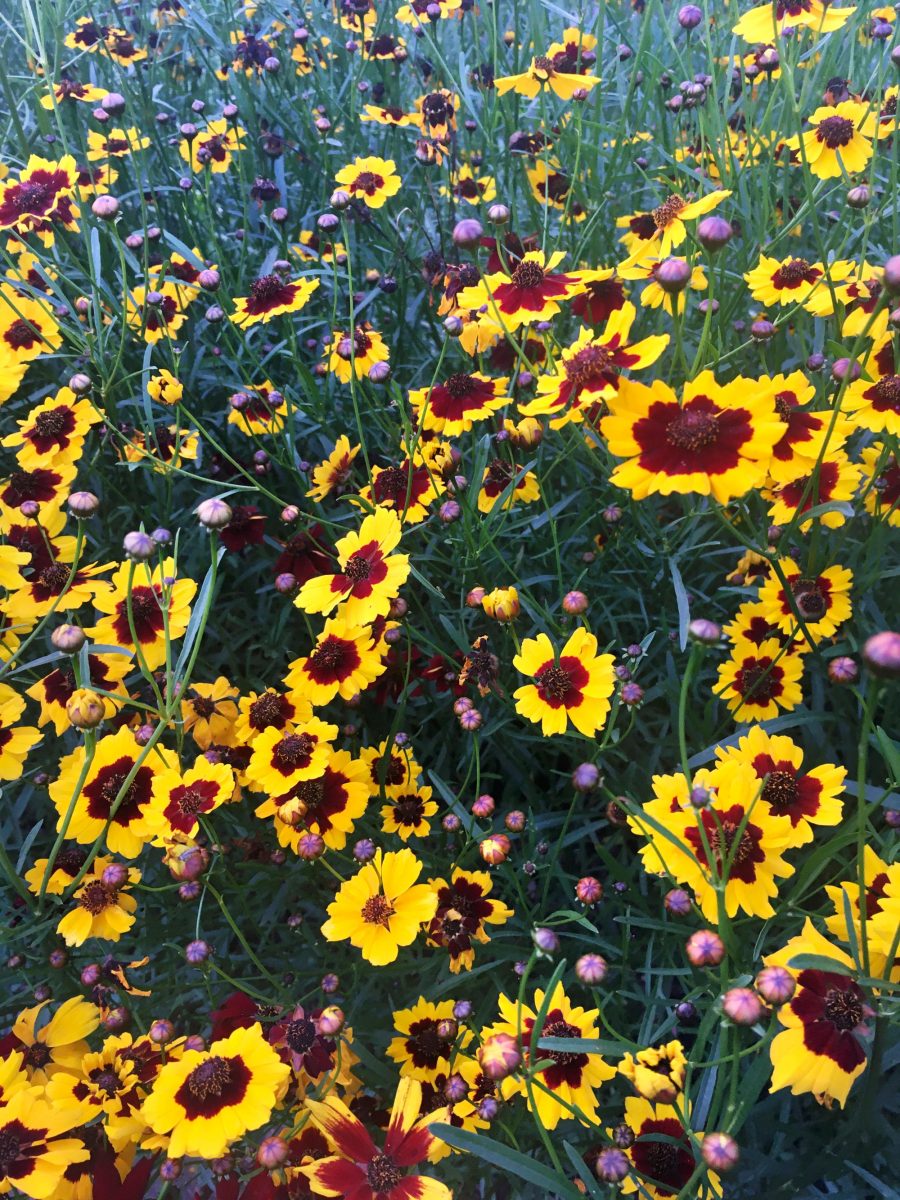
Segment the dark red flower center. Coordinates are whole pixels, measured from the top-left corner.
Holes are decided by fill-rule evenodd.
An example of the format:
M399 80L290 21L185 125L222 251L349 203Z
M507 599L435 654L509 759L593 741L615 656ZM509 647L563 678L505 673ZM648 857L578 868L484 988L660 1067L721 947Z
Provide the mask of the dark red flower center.
M398 825L416 827L424 815L424 805L422 799L413 793L398 798L393 805L393 814Z
M781 681L782 673L780 667L772 665L772 659L766 656L758 660L751 660L737 671L735 682L735 688L742 697L760 705L768 704L782 693Z
M524 260L517 265L512 274L511 281L514 287L524 290L530 290L539 288L545 280L545 273L540 264L533 260Z
M716 417L712 413L692 409L681 411L666 427L666 439L674 446L683 451L695 453L717 441L719 431Z
M693 1173L695 1165L684 1129L679 1121L673 1117L660 1120L648 1120L643 1123L639 1132L639 1138L630 1151L637 1170L657 1183L656 1191L666 1196L680 1192ZM662 1135L671 1140L644 1140L653 1135Z
M99 820L106 820L110 818L111 809L134 765L134 759L127 755L100 769L93 781L85 786L83 791L88 801L87 810L90 817ZM152 772L148 766L141 766L125 790L115 814L112 819L116 824L125 825L140 815L141 809L151 799Z
M307 810L314 810L324 801L326 792L324 776L317 779L302 781L296 785L292 794L301 801Z
M51 595L57 595L62 592L71 572L69 567L59 563L55 563L43 569L38 577L37 582L42 590Z
M661 205L652 211L652 218L657 229L662 230L675 220L686 206L685 200L679 194L673 194Z
M549 697L558 701L564 701L572 689L572 681L568 672L558 666L552 666L542 672L540 678L540 688Z
M805 618L816 619L822 618L828 610L828 601L817 579L798 578L791 581L791 587L798 609Z
M798 800L798 784L796 776L790 772L781 770L772 772L767 778L761 793L762 798L770 804L775 812L780 815L792 809Z
M51 204L55 196L55 190L49 183L38 180L28 180L10 189L12 194L9 198L12 204L20 214L42 215Z
M357 552L350 556L343 570L343 574L354 584L362 582L368 579L372 570L372 564L368 558Z
M293 707L284 695L273 691L267 691L249 705L249 722L254 729L261 731L272 726L282 728L293 711Z
M361 191L370 196L374 195L380 188L384 186L384 178L376 173L369 171L361 171L351 185L351 191Z
M568 1039L581 1037L581 1030L563 1020L556 1020L544 1025L542 1037ZM558 1066L568 1066L584 1058L583 1054L557 1050L541 1051L548 1054Z
M404 1172L389 1155L375 1154L366 1167L366 1178L371 1189L378 1196L389 1193L404 1178Z
M445 385L446 389L454 399L461 399L467 397L477 388L479 381L468 374L462 373L458 373L449 377Z
M68 407L60 407L40 414L36 417L28 435L34 442L45 441L59 441L63 435L69 434L74 426L74 416Z
M868 392L872 399L873 407L878 411L892 410L900 414L900 375L891 375L878 380Z
M583 386L595 378L605 378L611 373L613 366L612 358L604 347L595 344L591 344L582 348L570 359L565 362L565 370L568 380L578 387Z
M29 349L42 341L41 335L32 323L22 318L18 318L10 324L4 334L4 340L14 349Z
M316 1036L316 1028L314 1023L308 1016L288 1022L284 1034L285 1043L295 1054L302 1055L307 1053L315 1044Z
M111 1069L106 1069L93 1071L90 1076L91 1081L97 1089L104 1093L109 1097L113 1097L117 1095L120 1086L120 1082L116 1073Z
M773 275L772 282L776 288L794 288L803 283L814 283L822 273L811 266L807 260L800 258L790 260L777 269Z
M434 1067L440 1058L445 1056L447 1051L447 1043L440 1038L438 1034L437 1022L434 1018L426 1018L412 1023L406 1040L407 1048L412 1054L413 1060L416 1065Z
M550 57L543 55L535 57L534 62L534 69L540 71L547 73L551 73L554 68L553 60Z
M317 739L307 734L290 734L277 744L272 755L272 762L275 767L288 774L304 764L310 757L316 745Z
M113 906L116 902L118 892L114 889L110 889L101 880L92 880L85 886L79 898L79 904L92 915L98 915L107 908Z
M841 1031L848 1031L857 1027L863 1020L863 1005L861 997L856 990L832 988L827 991L824 1000L824 1016Z
M42 1042L35 1042L24 1051L24 1061L26 1065L36 1069L41 1069L52 1061L52 1053L50 1048Z
M818 140L824 142L829 149L837 149L849 144L853 137L855 128L852 120L838 115L834 115L826 118L819 123L816 130Z

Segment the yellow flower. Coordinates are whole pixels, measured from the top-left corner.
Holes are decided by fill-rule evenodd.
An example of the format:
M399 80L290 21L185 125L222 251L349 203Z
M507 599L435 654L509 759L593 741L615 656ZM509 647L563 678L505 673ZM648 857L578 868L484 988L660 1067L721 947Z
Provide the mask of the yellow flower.
M793 3L780 5L767 2L748 10L739 20L733 29L734 33L751 43L769 44L788 27L795 28L805 28L816 34L831 32L842 27L851 15L856 11L855 7L837 7L831 4L825 5L819 0L799 0Z
M166 641L175 642L185 634L190 618L190 604L197 589L196 583L189 579L176 579L175 559L168 558L154 568L148 563L132 564L124 563L115 571L107 588L96 592L93 602L95 607L105 615L89 633L100 644L136 648L151 671L166 662Z
M307 496L319 502L333 492L339 492L348 483L353 467L353 463L360 450L360 446L351 447L350 441L345 434L337 439L333 450L322 463L313 468L311 477L313 485L307 492Z
M367 626L352 626L339 611L339 615L329 620L309 656L297 659L290 663L285 685L290 691L298 693L316 707L326 704L337 696L349 700L366 689L385 669L376 650L371 629Z
M126 130L119 128L101 131L89 130L87 134L87 161L92 162L125 157L133 153L147 148L150 144L150 137L141 134L134 126Z
M376 157L369 156L355 158L353 163L343 168L336 174L335 179L338 185L349 193L352 198L361 200L369 208L377 209L382 207L388 198L397 194L401 187L402 180L396 173L396 165L393 160L386 160Z
M274 273L256 278L251 285L249 296L235 298L235 311L231 316L232 322L244 330L258 323L267 323L276 316L302 311L321 282L316 278L284 279Z
M438 807L436 802L432 800L432 789L426 785L421 785L414 790L392 794L381 810L384 832L397 834L405 843L411 836L427 837L431 829L429 818L435 815Z
M670 256L673 250L681 246L687 237L685 221L696 219L714 209L732 194L727 190L716 190L691 201L676 193L669 195L663 203L651 211L631 214L617 218L616 226L626 230L621 239L629 253L629 263L652 256L661 260Z
M845 173L852 174L864 171L873 153L871 138L874 134L867 105L856 100L845 100L834 106L821 106L807 119L812 128L808 132L786 139L785 145L798 154L802 139L803 152L810 171L819 179L839 178Z
M0 1107L0 1144L5 1149L0 1164L0 1192L5 1193L12 1189L34 1200L53 1200L57 1197L66 1172L76 1164L86 1162L91 1155L81 1139L60 1137L80 1125L78 1115L61 1113L43 1098L37 1098L28 1091L20 1091Z
M631 1083L638 1095L649 1101L672 1104L683 1090L687 1061L682 1043L676 1039L666 1044L642 1050L633 1055L629 1053L625 1055L619 1067L620 1073Z
M183 394L183 385L168 369L161 369L147 381L146 389L148 394L155 402L167 405L174 405L180 402Z
M243 149L245 130L223 118L211 121L190 138L184 137L179 144L179 152L182 159L190 164L193 171L197 174L207 168L214 173L222 173L228 170L234 154Z
M332 742L338 735L338 726L323 723L319 718L313 717L284 732L275 727L269 727L254 739L252 756L246 770L248 786L253 790L283 797L298 782L314 779L322 775L333 752Z
M437 895L428 884L416 884L423 867L410 850L405 848L396 852L377 851L374 859L341 886L334 901L327 909L329 918L322 927L322 933L328 941L348 940L361 951L364 959L376 966L388 965L397 958L400 947L412 944L419 932L421 925L431 920L437 908Z
M522 686L514 693L517 713L541 726L544 736L565 733L569 720L584 736L591 737L605 725L615 684L613 655L597 655L597 638L582 627L572 633L558 657L547 635L541 632L537 638L525 640L512 663L520 673L533 678L535 683Z
M598 76L568 72L557 69L552 58L545 55L534 57L526 72L516 75L494 79L494 86L500 96L512 91L529 98L534 98L543 90L548 90L564 101L571 99L575 91L581 89L588 92L600 81Z
M717 683L714 693L725 700L735 720L744 723L766 720L778 716L780 711L792 711L803 699L800 683L803 672L803 663L800 655L785 652L780 642L774 638L767 638L757 644L744 639L734 645L731 658L719 666Z
M141 872L135 868L125 868L102 856L97 856L74 895L75 905L58 923L57 932L69 946L80 946L90 938L100 938L115 942L135 924L136 899L125 889L141 881Z
M393 1016L394 1027L399 1036L393 1038L387 1049L388 1057L400 1065L400 1075L424 1082L434 1082L439 1075L447 1076L456 1055L462 1052L472 1039L471 1031L454 1032L456 1024L453 1017L454 999L432 1003L421 996L411 1008L394 1011ZM442 1022L450 1026L449 1037L441 1028Z
M24 1066L32 1084L44 1086L54 1073L61 1070L78 1071L84 1056L90 1050L86 1038L98 1028L101 1017L100 1010L93 1004L77 996L65 1000L49 1018L48 1001L22 1011L16 1019L11 1030L10 1040L14 1049L21 1049L24 1055Z

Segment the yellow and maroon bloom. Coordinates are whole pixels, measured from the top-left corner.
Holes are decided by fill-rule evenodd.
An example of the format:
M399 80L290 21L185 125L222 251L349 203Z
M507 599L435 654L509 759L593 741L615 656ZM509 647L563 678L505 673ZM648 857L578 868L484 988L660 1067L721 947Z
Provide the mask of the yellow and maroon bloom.
M147 59L148 53L146 49L135 44L134 38L124 30L116 28L110 28L100 48L106 55L121 66L127 67Z
M363 57L372 61L403 61L406 56L406 44L404 38L397 38L388 33L380 33L373 37L367 37L363 43Z
M183 310L183 297L174 283L166 280L156 288L135 287L127 293L125 307L125 318L128 326L141 336L150 344L173 338L178 332L186 319L186 314Z
M410 1168L432 1157L439 1144L427 1127L447 1119L446 1107L437 1108L422 1117L422 1085L416 1080L404 1077L399 1083L382 1149L378 1148L363 1124L340 1099L331 1094L323 1101L306 1100L306 1106L314 1123L338 1152L301 1168L313 1193L345 1200L452 1200L452 1193L446 1185L433 1178L409 1173Z
M333 751L332 743L338 734L338 727L324 723L317 718L312 718L283 732L274 727L269 728L255 738L252 748L252 755L246 771L248 785L252 790L264 792L277 797L283 796L298 782L314 779L322 775Z
M270 728L286 731L307 720L312 716L312 707L306 699L295 694L287 694L270 688L259 694L251 693L239 701L239 714L233 736L236 742L252 745L258 735Z
M95 577L107 570L110 564L88 564L73 571L71 566L60 562L53 562L32 574L22 587L0 604L0 609L13 620L24 625L32 621L46 616L53 610L61 613L74 611L95 600L98 591L109 585Z
M12 1190L33 1200L52 1200L59 1196L66 1170L89 1159L89 1152L80 1138L61 1137L81 1124L79 1114L61 1112L44 1098L36 1098L28 1089L11 1096L0 1108L0 1191L5 1193Z
M891 526L900 526L900 461L895 453L887 453L884 445L875 444L862 450L862 467L864 475L864 504L867 511L877 519L887 519Z
M440 191L441 195L448 196L453 195L456 199L477 207L479 203L489 203L496 198L496 189L494 177L487 175L480 175L476 176L472 168L468 163L464 163L457 172L451 174L449 187L441 187Z
M749 764L762 784L759 800L766 804L775 816L790 818L789 849L813 841L813 825L834 826L840 823L843 807L840 797L847 772L845 768L828 763L802 772L803 750L787 736L769 734L759 726L753 726L739 741L737 746L717 747L716 755L719 762L739 762Z
M85 103L98 104L105 94L105 90L76 80L62 78L59 83L51 85L50 92L41 97L40 104L46 110L51 111L56 107L67 103L79 101Z
M115 128L101 132L90 130L87 134L87 162L105 161L111 158L123 158L133 153L147 148L150 144L150 137L141 134L135 127L127 129Z
M787 28L805 28L816 34L831 32L841 27L855 11L855 7L838 7L832 4L827 5L818 0L775 0L774 4L770 2L764 3L745 12L734 27L732 32L752 43L770 43Z
M43 739L37 728L16 725L25 708L25 699L8 685L0 683L0 781L12 781L21 777L24 769L24 762L33 747Z
M408 576L410 568L408 554L391 554L401 541L401 525L397 515L381 506L375 512L365 518L358 532L351 532L336 543L339 570L336 574L314 577L304 584L295 601L296 606L307 612L327 613L340 603L344 617L350 624L361 625L387 614L391 603Z
M333 752L322 774L313 779L301 780L283 795L265 801L254 812L261 818L272 817L280 845L297 852L301 836L305 833L320 835L328 848L343 850L355 824L364 814L374 787L366 763L352 758L348 751L338 750Z
M456 131L456 115L459 105L459 96L445 88L418 98L415 102L415 121L426 138L441 140L447 140L450 134Z
M826 886L826 891L834 909L834 914L826 919L825 924L830 933L857 949L858 966L864 969L868 955L867 974L897 982L900 978L900 967L895 940L900 919L900 863L886 864L868 844L863 853L863 901L866 917L865 930L861 918L860 887L858 878L842 881L839 886Z
M763 583L758 597L765 615L783 632L796 637L800 624L794 610L799 611L806 633L815 640L832 637L840 625L850 618L852 611L850 592L853 580L852 571L837 565L830 567L818 574L805 575L793 559L785 558L779 563L793 600L793 607L781 582L773 573Z
M275 1023L269 1030L267 1040L298 1075L303 1071L310 1079L316 1079L333 1067L336 1047L334 1041L323 1036L318 1030L316 1021L320 1013L314 1011L308 1012L301 1006L297 1006L287 1017Z
M540 499L540 490L537 477L533 472L527 471L523 472L520 466L506 459L496 458L487 465L484 471L478 497L478 510L486 514L502 503L503 510L511 508L515 503L531 503Z
M58 778L49 785L49 793L59 815L57 830L65 828L67 837L81 844L90 844L106 830L106 844L109 851L134 859L152 835L146 823L153 797L153 781L156 774L167 768L174 769L175 761L171 752L157 747L148 755L139 747L130 728L122 727L118 732L99 739L79 791L77 786L86 764L86 751L82 745L61 759ZM70 817L68 812L74 797L74 804Z
M98 855L73 896L74 905L57 924L57 932L68 946L80 946L93 937L115 942L134 925L137 902L126 889L140 881L141 872L135 868L123 868L122 880L111 884L103 875L112 864L112 860Z
M574 1118L569 1106L579 1109L588 1123L597 1121L597 1089L617 1073L599 1054L566 1051L562 1046L543 1048L538 1041L536 1052L538 1061L550 1063L535 1074L544 1086L527 1089L524 1079L508 1076L500 1086L505 1099L517 1094L527 1096L529 1111L535 1111L546 1129L554 1130L561 1120ZM574 1006L565 994L561 981L557 983L547 1003L547 1010L536 1036L541 1040L591 1039L599 1037L597 1009L587 1010ZM526 1004L520 1005L501 994L499 998L500 1021L482 1031L482 1040L505 1033L519 1042L525 1066L530 1064L532 1040L538 1015L545 1003L545 991L535 990L533 1008Z
M23 519L17 511L27 500L40 504L42 520L52 519L51 514L59 508L75 477L77 468L74 463L58 461L51 467L40 467L29 470L18 469L5 479L0 480L0 524L6 532ZM33 546L40 559L47 562L48 554L42 538L37 538ZM33 553L32 566L36 565Z
M575 296L571 304L571 311L573 315L593 326L604 325L612 314L623 306L626 301L625 289L621 280L613 269L597 269L579 272L579 276L585 289Z
M772 452L784 429L775 412L773 396L766 382L739 378L726 385L718 384L711 371L705 371L684 386L682 403L668 386L659 380L649 387L631 380L622 380L617 394L607 399L611 415L602 420L600 427L612 454L629 460L616 466L610 480L642 500L653 493L711 494L722 504L762 484Z
M560 312L560 301L568 300L585 290L579 274L556 273L555 269L565 256L563 251L554 252L547 260L541 250L530 251L509 271L501 269L489 274L476 285L466 287L456 296L459 306L465 309L476 310L487 304L489 319L511 332L526 324L548 320Z
M367 765L374 793L394 795L414 787L423 773L409 746L398 747L385 741L376 746L364 747L361 751L362 761Z
M287 1083L291 1069L266 1042L259 1023L234 1030L228 1037L214 1041L205 1051L187 1050L178 1060L171 1060L162 1067L140 1113L155 1133L169 1136L168 1156L176 1159L188 1155L210 1158L222 1156L231 1143L248 1131L257 1129L268 1120Z
M352 337L341 330L334 330L331 343L325 348L325 354L328 358L329 371L343 383L348 384L354 376L358 379L363 378L376 363L389 361L389 351L380 334L373 329L370 323L364 322L356 326Z
M360 498L384 511L400 515L404 524L418 524L428 516L428 507L443 491L443 483L436 471L436 467L428 461L428 447L437 443L420 443L411 462L409 457L387 467L372 466L372 484L360 490Z
M453 1011L456 1001L450 1000L433 1003L421 996L411 1008L393 1012L394 1027L399 1035L392 1040L387 1049L388 1057L400 1065L400 1076L433 1083L439 1075L448 1075L455 1055L463 1051L472 1038L471 1031L463 1031L461 1037L457 1032L446 1036L441 1027L442 1022L454 1027Z
M230 165L233 155L243 149L245 132L241 127L224 119L211 121L191 138L183 138L179 144L179 152L182 159L190 164L193 171L198 174L208 167L212 173L224 173Z
M286 279L278 275L270 274L254 279L248 297L235 298L235 310L230 319L242 329L247 329L258 323L266 323L277 316L301 311L319 286L319 280L315 278Z
M75 846L69 846L60 850L44 890L46 895L62 895L76 877L86 861L87 851ZM39 858L23 876L34 895L39 895L42 889L44 876L49 865L49 858Z
M560 99L569 100L577 90L590 91L599 81L599 77L575 71L575 64L570 64L567 58L557 64L556 60L548 55L540 55L533 58L527 70L517 75L496 78L493 85L501 96L511 91L531 99L536 98L541 91L550 91Z
M401 108L390 106L382 106L367 104L363 108L359 116L360 122L375 122L386 126L401 127L407 127L416 123L416 118Z
M865 429L895 437L900 436L900 373L883 376L872 381L858 380L849 385L842 401L842 411L852 415L849 420Z
M520 406L521 411L531 416L551 415L551 428L559 428L570 422L583 420L586 412L596 411L600 402L618 390L620 372L624 369L642 369L657 360L670 341L667 334L655 335L634 343L629 342L629 335L636 313L633 305L626 301L621 307L612 313L603 332L594 336L588 328L582 328L576 341L562 352L555 374L540 374L537 383L537 397L532 401Z
M431 828L430 819L436 814L438 806L432 799L432 789L425 784L405 792L399 791L391 795L381 809L384 832L396 834L406 843L410 837L428 837Z
M777 303L781 305L805 304L814 292L829 292L828 281L837 285L846 280L854 267L850 261L834 262L826 269L822 263L812 263L800 257L792 257L780 261L761 254L758 266L744 275L754 299L767 307Z
M796 371L786 375L776 375L771 378L776 413L786 427L773 449L773 460L778 463L788 463L802 459L815 461L825 443L832 449L838 449L844 442L853 427L839 415L836 420L832 411L811 412L808 407L815 394L815 389L802 372Z
M687 234L686 222L707 214L732 194L727 190L717 190L691 201L676 193L672 194L660 205L651 211L622 216L616 220L616 226L626 230L621 239L629 253L629 262L650 257L665 259L686 240Z
M62 342L58 324L52 313L48 303L19 293L8 284L0 284L0 348L19 363L27 363L44 354L48 354L58 349Z
M766 965L785 967L795 977L797 988L791 1000L777 1009L778 1020L785 1027L771 1043L772 1077L771 1092L789 1087L794 1095L811 1094L825 1103L837 1102L843 1109L853 1083L866 1068L867 1058L864 1039L871 1031L868 1022L874 1015L868 994L853 978L854 966L850 957L820 934L807 916L802 934L791 939L783 949L764 958ZM796 969L791 963L801 955L813 955L833 960L835 970Z
M819 179L840 178L844 173L853 174L864 170L872 156L873 151L871 139L874 135L869 106L862 102L850 99L833 106L824 105L816 109L808 119L811 130L785 140L785 146L798 153L802 141L803 152L810 171Z
M53 1074L61 1070L78 1071L84 1056L90 1050L86 1038L99 1027L101 1016L100 1010L93 1004L77 996L64 1001L53 1014L49 1016L48 1001L21 1011L15 1021L9 1034L0 1041L0 1052L20 1051L23 1055L23 1065L31 1084L44 1087Z
M543 632L533 639L525 639L512 663L519 672L534 679L534 683L523 686L514 693L517 713L540 725L544 736L564 733L570 720L577 730L590 738L606 723L615 684L614 659L610 654L597 655L597 638L582 627L572 633L558 658L550 639Z
M224 744L232 742L238 713L237 697L235 689L226 677L220 675L213 683L191 683L181 705L181 718L185 731L190 733L195 743L204 751L213 743Z
M618 1070L631 1083L638 1095L651 1102L673 1103L683 1091L687 1061L682 1043L676 1040L656 1047L650 1047L635 1054L625 1054Z
M199 819L231 800L235 789L234 774L229 766L221 762L212 762L201 755L184 774L177 770L166 769L157 773L152 781L153 803L147 814L148 825L157 833L168 836L173 832L189 838L195 836L199 827Z
M411 390L408 397L422 429L439 433L447 437L454 437L469 431L477 421L485 419L509 403L506 394L509 378L491 379L477 372L455 372L443 382L429 387Z
M740 641L734 645L731 658L720 666L714 693L724 699L736 721L746 723L774 718L782 711L792 711L802 700L801 679L803 671L802 656L786 652L779 639L769 638L756 645L749 641Z
M284 682L288 689L306 698L316 708L339 696L347 701L364 690L385 670L376 651L371 629L367 626L352 626L340 615L327 621L324 629L310 655L293 661Z
M351 447L350 439L345 435L341 435L336 442L334 448L324 461L313 469L311 477L313 485L307 492L307 496L319 502L323 501L325 497L334 492L339 492L347 485L351 475L354 461L360 450L360 446Z
M31 409L25 418L17 422L19 429L2 439L2 446L15 449L18 461L25 470L49 466L59 459L76 461L80 456L85 437L89 429L101 421L102 417L88 400L79 400L69 388L65 387Z
M450 958L450 971L455 974L472 968L475 956L474 942L486 944L490 939L485 929L486 924L505 924L514 912L499 900L488 898L494 882L488 872L480 871L465 871L455 866L448 882L441 879L430 881L437 894L438 907L427 931L429 944L440 946L448 951Z
M59 1072L48 1082L46 1096L56 1111L79 1118L85 1125L97 1117L103 1118L105 1132L115 1150L120 1152L146 1129L136 1114L144 1095L139 1067L133 1052L133 1040L130 1032L119 1036L107 1037L100 1051L86 1054L78 1073Z
M360 200L369 208L377 209L382 207L388 198L397 194L401 187L402 180L396 173L396 165L394 161L369 156L355 159L353 163L341 169L335 176L336 183L354 199Z
M677 1107L669 1104L655 1103L641 1097L630 1096L625 1099L625 1123L635 1136L635 1140L625 1151L638 1177L630 1173L621 1184L623 1195L639 1194L643 1200L668 1200L681 1192L693 1176L697 1163L692 1141ZM711 1197L721 1195L718 1176L709 1171L706 1176Z
M277 391L270 381L266 380L261 383L246 387L231 397L231 410L228 417L228 424L237 428L248 437L280 433L284 428L288 408L286 399L282 393Z
M76 20L76 28L66 35L63 44L70 49L80 51L95 52L103 44L110 31L108 26L98 25L91 17L81 17Z
M152 569L149 563L133 564L123 563L117 568L107 588L94 594L94 605L104 616L89 633L100 644L134 648L151 670L158 667L166 661L166 637L171 643L184 636L190 617L190 604L197 590L197 584L191 579L177 579L174 559L168 558Z
M799 515L798 528L805 533L815 519L830 529L840 528L847 520L846 512L840 507L835 507L804 520L803 515L813 508L833 502L849 505L857 490L861 472L859 466L851 462L842 450L830 450L815 471L816 462L800 459L785 464L772 459L770 466L770 483L763 491L763 497L770 502L769 515L772 522L782 526L791 525Z
M399 851L384 853L379 849L372 860L341 885L335 899L327 908L328 918L320 930L327 941L348 941L362 952L363 959L375 966L388 965L397 959L400 947L411 945L416 938L422 925L428 923L436 912L437 896L430 885L416 883L424 866L407 847Z
M69 229L75 228L79 211L73 200L76 178L75 159L67 155L55 163L32 154L17 180L7 180L0 184L0 229L11 229L23 234L34 232L45 234L56 224Z

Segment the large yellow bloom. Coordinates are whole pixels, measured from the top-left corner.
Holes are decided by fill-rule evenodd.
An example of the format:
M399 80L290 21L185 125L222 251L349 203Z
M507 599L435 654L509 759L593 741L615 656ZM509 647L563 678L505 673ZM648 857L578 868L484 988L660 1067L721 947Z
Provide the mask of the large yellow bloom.
M520 652L513 660L513 665L523 674L533 678L536 683L524 685L514 693L517 713L542 726L543 735L548 736L565 732L569 721L582 733L591 738L605 724L615 683L613 655L597 655L597 638L582 627L572 633L557 659L554 647L545 633L523 641Z

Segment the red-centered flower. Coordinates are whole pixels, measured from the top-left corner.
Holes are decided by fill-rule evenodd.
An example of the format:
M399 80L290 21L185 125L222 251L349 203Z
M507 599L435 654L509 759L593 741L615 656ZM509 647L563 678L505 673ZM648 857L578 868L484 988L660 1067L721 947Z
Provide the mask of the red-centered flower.
M0 502L7 509L17 509L27 501L34 501L42 506L58 504L76 475L76 465L68 463L59 463L50 468L36 468L30 471L20 470L13 471L0 485Z
M611 269L600 269L580 273L585 290L574 298L571 305L571 310L574 315L595 326L603 325L614 312L622 308L626 302L624 284Z
M255 324L267 322L277 315L301 311L319 285L319 279L299 279L292 281L270 273L256 279L251 286L249 296L235 299L235 312L230 319L242 328L248 328Z
M525 324L550 319L560 311L560 301L568 300L585 289L579 274L554 273L564 256L564 252L556 252L547 260L541 250L528 251L511 272L502 269L489 275L479 284L461 291L458 297L460 308L475 310L487 305L487 318L512 332Z
M408 1174L408 1169L425 1160L439 1144L428 1128L429 1124L446 1119L446 1108L438 1109L421 1119L422 1089L418 1081L403 1077L398 1087L383 1148L379 1149L363 1125L340 1100L330 1095L325 1102L305 1101L314 1122L337 1147L338 1154L317 1161L303 1168L315 1193L347 1200L453 1200L449 1187L430 1177Z
M478 373L457 372L448 377L444 383L411 391L410 400L423 429L438 432L447 437L454 437L470 430L475 422L484 419L507 404L505 393L509 382L506 378L490 379Z
M302 1070L315 1079L330 1069L333 1063L335 1042L318 1034L317 1019L321 1014L320 1010L307 1013L302 1006L297 1006L287 1017L272 1026L268 1034L268 1041L280 1054L283 1060L291 1066L296 1073Z
M79 211L72 201L76 180L75 159L67 155L57 163L32 155L16 180L0 185L0 229L14 228L21 232L42 231L54 221L71 228Z

